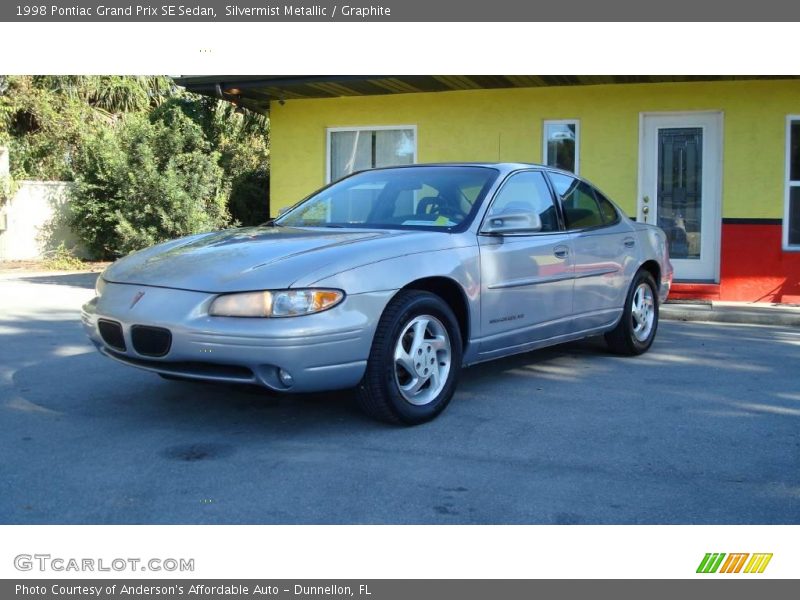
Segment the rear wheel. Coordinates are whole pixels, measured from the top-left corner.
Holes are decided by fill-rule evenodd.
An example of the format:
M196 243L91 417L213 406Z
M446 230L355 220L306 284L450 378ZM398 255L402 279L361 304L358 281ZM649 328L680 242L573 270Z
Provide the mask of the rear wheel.
M387 422L414 425L433 419L447 406L455 390L462 359L462 342L458 324L450 307L439 296L419 290L404 290L399 292L386 308L377 328L364 378L359 388L358 400L361 407L370 416Z
M653 342L658 326L659 311L657 289L655 282L651 274L644 270L639 270L634 278L628 293L622 317L616 328L604 335L609 347L613 352L624 355L638 355L647 351Z

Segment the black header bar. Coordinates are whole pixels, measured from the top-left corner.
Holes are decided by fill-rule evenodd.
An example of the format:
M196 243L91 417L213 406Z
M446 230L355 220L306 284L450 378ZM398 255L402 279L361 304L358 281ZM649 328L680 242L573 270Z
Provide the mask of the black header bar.
M474 0L356 0L351 4L335 0L302 0L282 2L271 0L188 0L184 3L139 2L133 3L123 0L13 0L0 4L0 21L11 22L322 22L566 22L783 22L800 20L800 3L783 0L761 0L757 2L706 0L573 0L569 2L504 0L481 2ZM702 40L696 40L698 51L702 51Z

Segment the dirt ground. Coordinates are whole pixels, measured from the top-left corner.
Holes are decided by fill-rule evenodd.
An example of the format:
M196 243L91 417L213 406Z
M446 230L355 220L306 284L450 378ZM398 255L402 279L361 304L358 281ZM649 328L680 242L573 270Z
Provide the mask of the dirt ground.
M46 267L42 261L0 261L0 271L51 271L52 269ZM102 272L111 262L93 261L85 261L85 267L79 271L83 272ZM70 271L73 272L79 272L77 271Z

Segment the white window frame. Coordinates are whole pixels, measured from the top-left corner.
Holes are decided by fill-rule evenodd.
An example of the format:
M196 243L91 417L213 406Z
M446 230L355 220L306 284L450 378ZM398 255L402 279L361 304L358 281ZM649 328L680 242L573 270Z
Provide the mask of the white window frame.
M575 167L574 174L579 176L580 168L581 134L580 119L553 119L549 120L543 120L542 135L542 164L547 166L548 150L547 125L574 125L576 138L575 143Z
M800 252L800 244L789 244L790 194L791 188L796 187L800 187L800 180L793 181L790 179L791 175L791 127L794 122L800 123L800 115L787 115L786 119L785 158L785 183L784 206L782 242L783 251Z
M326 147L325 184L331 183L331 134L337 132L379 131L392 130L412 130L414 135L414 146L412 163L417 163L417 154L418 144L417 125L368 125L364 126L353 126L331 127L326 128Z

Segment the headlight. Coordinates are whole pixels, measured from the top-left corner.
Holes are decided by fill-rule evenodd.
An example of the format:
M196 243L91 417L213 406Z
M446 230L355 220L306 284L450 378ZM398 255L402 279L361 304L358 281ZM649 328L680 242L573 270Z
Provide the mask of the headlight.
M318 289L299 289L301 290L263 291L227 294L217 297L212 303L209 309L209 314L213 316L248 317L289 317L315 313L329 309L341 302L344 297L344 293L338 290Z
M95 293L97 297L101 296L106 286L106 283L102 276L103 275L98 275L95 285Z

